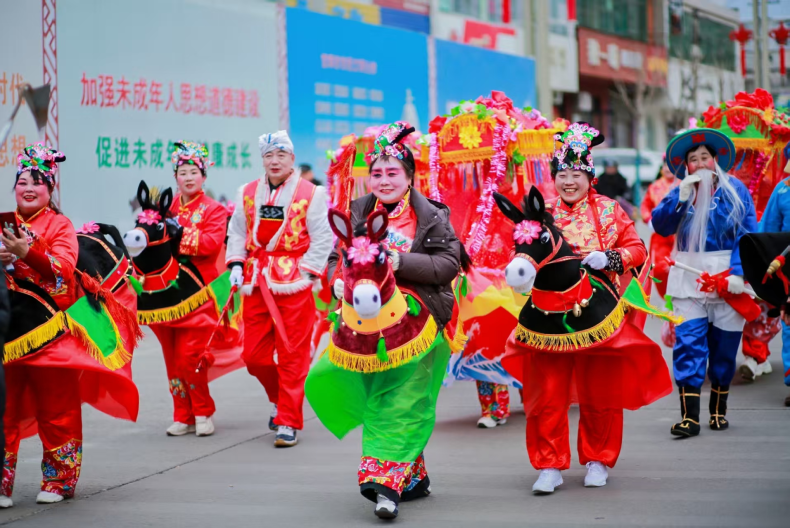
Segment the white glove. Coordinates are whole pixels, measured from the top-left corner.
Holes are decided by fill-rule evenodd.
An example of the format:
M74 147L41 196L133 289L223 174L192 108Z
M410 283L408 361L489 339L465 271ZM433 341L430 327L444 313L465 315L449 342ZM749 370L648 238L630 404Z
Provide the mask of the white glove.
M586 257L582 260L582 264L587 265L596 270L603 270L609 263L608 258L604 252L598 251L593 251Z
M397 271L399 268L401 260L399 251L391 250L388 253L391 262L391 266L393 271Z
M231 271L229 279L231 286L235 286L241 289L243 282L243 271L242 266L234 266Z
M341 279L337 279L334 283L333 288L334 294L337 299L343 299L344 297L344 281Z
M701 181L701 177L698 175L693 175L693 174L685 177L681 182L679 188L679 200L682 202L686 202L690 197L695 184Z
M738 275L731 275L726 278L728 283L727 289L730 294L737 295L742 294L745 290L745 286L743 277Z

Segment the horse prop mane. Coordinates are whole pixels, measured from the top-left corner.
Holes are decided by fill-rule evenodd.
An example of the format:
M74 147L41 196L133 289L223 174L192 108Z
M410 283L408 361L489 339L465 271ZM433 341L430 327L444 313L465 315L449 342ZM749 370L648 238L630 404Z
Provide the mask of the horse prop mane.
M397 367L429 349L438 336L438 327L428 309L414 293L397 286L386 248L381 241L386 236L389 218L385 210L377 209L367 217L365 235L355 237L348 214L336 209L329 209L329 219L331 228L342 244L342 279L344 283L344 293L340 309L329 316L334 325L328 348L329 358L332 363L345 369L360 372L378 372Z

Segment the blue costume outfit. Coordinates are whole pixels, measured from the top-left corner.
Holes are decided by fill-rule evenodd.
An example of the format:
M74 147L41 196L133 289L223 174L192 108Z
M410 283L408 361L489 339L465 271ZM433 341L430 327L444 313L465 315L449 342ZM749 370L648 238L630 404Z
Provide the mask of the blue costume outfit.
M673 363L675 379L678 386L699 389L704 381L707 362L709 377L713 386L728 386L734 375L736 357L745 321L740 315L715 293L700 293L696 283L697 276L673 266L669 275L667 293L672 297L676 314L684 316L686 320L676 328L676 343L673 353ZM679 188L673 189L653 212L652 222L656 233L663 236L678 234L676 261L713 274L732 268L732 275L743 275L738 242L743 235L757 229L755 209L747 188L736 178L730 177L730 182L744 206L744 218L737 228L728 218L733 207L724 196L721 189L717 188L712 198L704 253L688 252L688 221L678 233L683 217L694 215L694 206L679 201Z
M772 193L762 217L759 226L759 232L771 233L776 232L790 232L790 178L786 178L777 185ZM784 380L786 385L790 386L790 327L783 322L782 325L782 339L783 343L782 354L785 376Z

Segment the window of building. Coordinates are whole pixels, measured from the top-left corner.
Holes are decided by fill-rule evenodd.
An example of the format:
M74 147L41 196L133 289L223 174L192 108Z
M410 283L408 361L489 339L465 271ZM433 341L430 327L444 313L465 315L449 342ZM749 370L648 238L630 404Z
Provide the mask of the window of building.
M454 13L489 22L502 23L503 17L504 0L440 0L439 7L440 11L450 13ZM524 10L524 6L522 0L510 0L510 18L512 22L521 20Z
M648 38L647 23L647 0L577 0L577 17L579 26L585 27L605 33L612 34L646 43Z
M670 33L669 46L669 53L671 57L687 60L691 60L693 56L692 51L694 42L695 24L695 18L698 24L699 44L702 63L726 70L735 71L736 59L735 43L729 40L729 34L735 27L700 16L695 17L692 12L687 11L682 14L680 33Z

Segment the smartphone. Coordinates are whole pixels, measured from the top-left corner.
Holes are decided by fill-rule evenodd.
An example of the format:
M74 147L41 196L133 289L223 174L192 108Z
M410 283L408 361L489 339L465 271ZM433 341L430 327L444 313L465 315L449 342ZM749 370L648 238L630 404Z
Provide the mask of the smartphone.
M16 218L15 212L2 212L0 215L0 225L3 229L7 229L13 232L16 237L20 239L20 234Z

